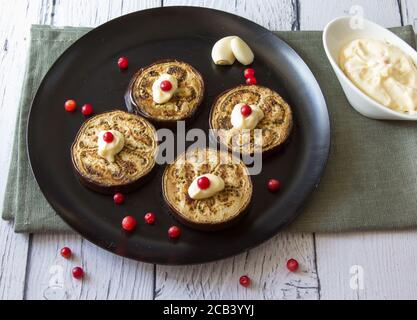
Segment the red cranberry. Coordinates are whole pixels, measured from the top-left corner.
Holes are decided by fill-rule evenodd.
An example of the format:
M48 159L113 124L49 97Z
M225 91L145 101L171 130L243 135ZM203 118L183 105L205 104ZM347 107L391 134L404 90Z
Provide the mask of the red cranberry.
M69 259L71 257L72 253L71 249L67 247L63 247L65 248L62 248L60 252L61 256L65 258L65 259Z
M171 239L178 239L181 235L181 230L180 228L176 226L172 226L168 231L168 234Z
M74 112L76 110L77 106L76 102L73 100L69 100L65 102L65 110L68 112Z
M197 183L198 187L202 190L206 190L210 187L211 183L209 179L206 177L200 177L202 178L198 179Z
M251 85L256 85L257 83L257 79L254 77L249 77L248 79L247 77L246 84Z
M245 70L244 73L244 77L247 79L255 76L255 70L251 68L249 68Z
M82 108L82 114L85 116L89 116L93 114L93 106L90 104L85 104Z
M121 193L116 193L113 198L115 204L120 205L124 203L125 199L124 195Z
M82 279L84 275L84 272L82 268L80 267L74 267L72 270L72 274L75 279Z
M124 70L128 68L129 64L128 58L126 57L120 57L118 61L118 65L121 70Z
M108 143L109 143L113 142L114 138L114 135L110 132L106 132L103 136L103 140Z
M241 286L246 287L246 288L250 286L251 282L251 279L247 276L242 276L239 281Z
M166 80L165 80L161 82L160 86L161 90L165 92L169 92L172 88L172 83L170 81Z
M241 108L241 112L242 116L247 117L249 117L252 113L252 108L248 105L243 105Z
M289 271L293 272L297 271L299 267L299 262L294 259L290 259L287 263L287 267Z
M123 229L127 231L133 231L136 227L137 223L135 218L131 216L128 216L123 219L122 224Z
M155 223L156 217L154 213L147 213L144 218L145 222L149 225L153 225Z
M281 184L279 180L274 179L270 179L272 180L269 180L268 184L268 188L270 192L276 192L281 188Z

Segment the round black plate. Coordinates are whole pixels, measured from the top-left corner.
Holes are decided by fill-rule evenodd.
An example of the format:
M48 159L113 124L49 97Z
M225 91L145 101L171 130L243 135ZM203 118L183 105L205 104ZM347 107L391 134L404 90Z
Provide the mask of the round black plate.
M330 139L329 118L324 98L314 76L303 61L289 46L263 27L242 18L221 11L190 7L169 7L136 12L111 21L88 33L68 49L58 60L45 77L33 102L28 125L28 152L35 177L46 198L59 215L74 229L90 241L119 255L151 263L168 264L191 264L208 262L235 255L258 245L272 237L298 215L308 196L318 184L328 158ZM165 208L161 194L161 176L164 168L143 188L128 196L126 204L119 207L113 204L112 197L99 195L81 186L73 173L70 157L70 147L84 119L80 112L71 115L63 110L63 102L70 98L82 103L93 103L96 113L118 108L125 109L124 94L132 75L140 68L160 59L175 58L189 62L202 73L206 83L206 96L200 114L192 126L207 130L209 112L214 98L227 89L243 83L243 66L236 63L233 67L216 67L211 60L211 49L216 40L228 35L240 35L254 50L256 57L254 65L259 83L279 91L289 102L295 114L295 128L290 142L283 152L264 161L262 175L253 177L254 195L251 211L240 223L230 229L215 233L198 232L184 227L181 240L174 242L167 238L167 229L174 224L178 224ZM120 225L122 218L128 214L136 216L139 222L137 230L130 235L123 232ZM283 184L282 192L270 195L265 185L270 177L278 177ZM126 72L120 72L117 66L117 58L123 55L130 57L130 69ZM146 212L156 212L158 221L154 227L145 225L142 218Z

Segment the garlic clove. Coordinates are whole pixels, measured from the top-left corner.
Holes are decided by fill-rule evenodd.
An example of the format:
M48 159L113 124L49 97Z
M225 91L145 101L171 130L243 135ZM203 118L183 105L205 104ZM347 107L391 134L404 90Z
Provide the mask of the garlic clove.
M254 54L250 47L241 38L237 37L233 37L233 38L230 43L232 52L235 57L241 64L245 65L249 65L253 63L254 59Z
M215 64L218 65L232 65L235 61L236 59L232 51L231 45L231 41L235 38L234 36L231 36L220 39L214 46L212 52L212 58Z

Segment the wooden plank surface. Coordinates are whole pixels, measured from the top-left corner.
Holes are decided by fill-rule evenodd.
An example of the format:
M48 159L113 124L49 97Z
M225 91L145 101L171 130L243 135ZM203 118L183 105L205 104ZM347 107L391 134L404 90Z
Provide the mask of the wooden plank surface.
M403 232L383 232L373 233L333 235L321 235L317 237L317 250L318 268L321 284L321 299L358 299L362 300L371 299L417 299L417 279L415 272L417 265L417 231ZM357 277L362 284L358 287L351 287L351 282L355 283Z
M409 24L413 26L416 31L417 29L417 1L413 0L401 0L400 3L403 20L404 24L407 25Z
M28 271L25 298L30 300L47 299L95 299L152 299L154 292L154 266L118 257L74 235L37 235L33 237L29 258L30 266ZM73 279L71 275L72 267L81 266L87 275L82 281ZM59 253L60 249L65 246L71 247L75 257L69 260L62 258Z
M397 26L400 25L401 20L399 8L397 0L345 0L341 1L327 0L314 1L308 0L299 0L300 24L302 30L322 30L325 25L333 19L340 16L353 15L361 15L366 18L389 27Z
M50 289L50 281L56 276L47 272L38 272L42 270L50 270L54 271L63 269L64 281L64 287L68 292L64 295L64 299L152 299L154 292L154 269L153 265L139 263L121 258L106 252L87 242L77 235L66 236L60 235L34 235L32 240L30 256L29 255L30 266L27 278L27 286L26 299L42 299L52 295L54 291ZM50 24L58 26L70 25L75 26L95 26L103 23L113 18L130 12L160 5L160 1L151 1L91 0L59 0L48 6ZM58 255L59 247L69 246L79 255L74 262L83 265L88 276L85 281L74 281L71 277L70 271L74 263L66 263ZM57 297L63 292L57 288Z
M104 23L118 16L139 10L162 6L161 5L161 0L89 0L56 0L53 10L52 24L59 26L89 26L93 27Z
M211 0L164 0L164 6L180 5L193 6L197 6L218 9L239 15L249 19L271 30L290 30L296 24L297 16L292 0L282 0L278 1L274 0L255 1L251 0L221 1Z
M18 300L23 299L24 295L27 260L28 253L29 235L18 235L14 234L12 223L5 222L0 220L0 300Z
M312 235L288 234L284 233L258 248L237 257L214 263L197 266L173 267L157 266L156 281L156 299L166 300L173 299L197 299L201 300L210 299L216 300L223 299L241 299L245 300L258 299L275 299L279 300L290 299L298 299L313 300L318 299L318 281L315 268L314 245ZM286 262L291 258L296 258L300 263L300 270L296 273L290 273L286 268ZM243 275L249 275L253 282L250 288L246 289L239 285L239 278Z
M329 235L316 235L317 261L318 274L320 279L320 295L322 299L398 299L402 298L415 299L417 295L415 288L416 281L412 271L417 268L417 256L415 252L417 232L385 232L381 233L364 233ZM401 11L398 1L375 0L369 1L335 1L329 0L321 1L318 7L316 1L300 0L300 23L301 29L322 29L325 23L340 15L344 15L358 11L361 7L351 7L356 5L363 6L364 17L377 22L387 27L402 25L402 16L406 17L404 22L409 23L417 16L417 6L415 1L403 1ZM351 281L355 280L362 271L364 276L363 288L351 287Z
M260 298L281 299L318 299L318 284L315 267L313 235L289 234L278 236L273 240L262 246L238 257L217 263L202 266L180 267L172 267L156 266L156 299L163 299L181 298L186 299L194 298L199 299L256 299ZM283 29L290 30L295 24L296 12L290 1L230 1L226 2L214 1L180 1L166 0L163 5L187 5L212 7L251 18L262 25L275 29ZM303 263L303 270L295 275L289 274L285 267L285 260L297 256ZM246 273L255 281L251 289L247 290L241 287L238 282L239 278Z
M15 119L17 114L19 98L23 80L28 44L27 37L30 23L40 23L45 21L43 1L38 0L22 0L13 2L0 1L0 115L0 134L3 142L0 151L0 195L3 195L6 185L6 179L10 161L10 155L12 144ZM7 299L22 299L24 295L27 255L28 255L29 235L15 235L13 231L13 224L0 220L0 300ZM21 21L17 25L15 21L16 17L20 17ZM3 204L3 197L0 196L0 208Z
M13 140L15 119L17 115L18 105L23 80L27 54L28 44L27 37L31 23L45 23L44 2L40 0L28 1L21 0L10 2L4 1L0 2L0 9L1 15L0 26L0 111L3 116L0 117L0 133L3 143L0 149L0 171L2 174L0 181L0 195L3 195L6 185L6 176L10 162L12 144ZM21 16L21 22L17 24L15 22L15 16ZM0 197L0 207L3 202L3 197Z
M73 235L39 235L29 236L15 235L9 223L0 222L0 299L126 299L173 299L177 298L194 299L264 299L352 299L417 298L414 272L417 268L417 232L392 232L319 235L281 234L259 248L231 259L202 266L178 267L156 267L123 259L110 254ZM6 143L0 148L0 195L4 190L8 166L10 161L11 140L16 112L22 83L27 49L27 32L31 23L40 23L56 25L96 26L122 14L145 8L167 5L192 5L212 7L247 17L271 29L279 30L302 29L320 29L331 19L341 15L363 11L365 17L388 26L399 25L403 22L415 25L417 20L417 6L415 0L348 0L338 1L284 0L280 1L244 0L227 1L191 0L154 0L17 0L12 2L0 1L0 112L0 135ZM69 273L74 265L81 265L86 269L87 277L81 282L73 280ZM285 268L285 261L293 256L301 262L301 271L291 275ZM57 252L64 245L70 246L76 254L75 258L69 261L62 259ZM246 273L255 281L250 289L244 289L238 285L238 278ZM363 271L363 289L351 289Z

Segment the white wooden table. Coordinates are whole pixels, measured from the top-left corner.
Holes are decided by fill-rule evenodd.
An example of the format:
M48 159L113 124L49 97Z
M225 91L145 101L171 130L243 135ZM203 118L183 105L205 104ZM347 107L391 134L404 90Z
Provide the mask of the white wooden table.
M417 299L417 231L339 234L281 234L260 247L237 257L216 263L189 267L170 267L150 265L123 259L102 250L75 235L15 235L11 223L0 222L0 299L43 299L51 296L51 285L58 282L65 287L67 299L387 299ZM130 12L146 8L175 5L192 5L216 8L244 16L272 30L320 30L332 18L363 8L365 17L388 27L417 23L417 0L235 0L231 1L175 0L0 0L0 138L0 196L4 191L9 163L15 116L21 91L27 52L29 26L34 23L39 24L82 26L97 26L111 19ZM81 262L88 275L82 282L71 279L71 267ZM301 261L300 273L290 274L285 268L285 261L293 257ZM77 255L74 261L66 262L59 255L59 248L69 245ZM239 287L238 278L246 273L255 281L250 290ZM356 271L364 276L359 289L350 286Z

